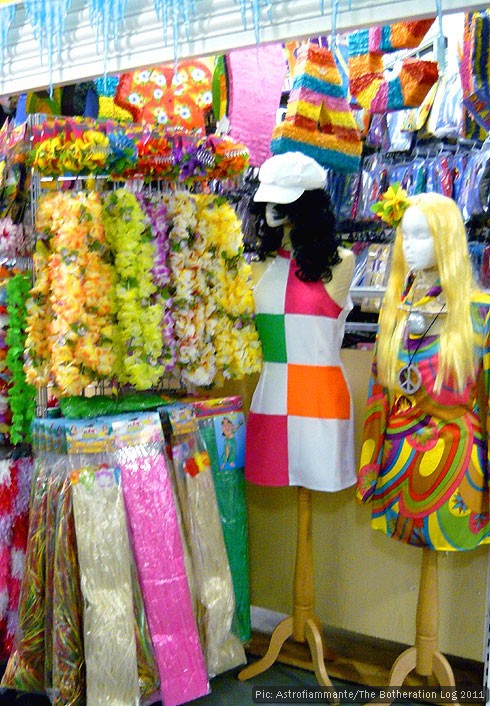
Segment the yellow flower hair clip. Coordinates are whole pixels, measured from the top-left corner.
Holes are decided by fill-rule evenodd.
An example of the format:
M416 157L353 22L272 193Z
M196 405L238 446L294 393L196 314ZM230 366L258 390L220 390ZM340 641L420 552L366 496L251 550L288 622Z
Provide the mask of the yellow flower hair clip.
M405 211L409 205L407 192L401 187L399 182L395 182L383 193L380 200L371 206L371 211L376 214L380 219L395 229L399 224Z

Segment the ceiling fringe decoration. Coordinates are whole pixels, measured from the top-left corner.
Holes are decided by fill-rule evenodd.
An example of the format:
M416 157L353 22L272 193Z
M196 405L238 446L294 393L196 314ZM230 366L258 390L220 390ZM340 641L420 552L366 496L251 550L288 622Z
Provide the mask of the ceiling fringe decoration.
M174 51L174 59L177 65L179 44L179 28L183 23L185 32L187 39L190 35L190 25L196 11L195 0L154 0L154 7L158 18L163 24L165 36L166 35L170 24L172 28L172 32Z
M272 17L271 13L273 0L238 0L240 7L244 29L247 29L247 23L246 14L248 5L250 5L252 12L252 18L256 42L258 44L260 41L261 15L261 10L265 8L268 14L270 22L272 21Z
M16 9L16 5L11 5L0 8L0 72L3 72L5 56L8 44L8 33L14 18Z
M117 42L120 27L124 20L128 0L88 0L90 19L91 23L96 27L96 41L98 47L102 37L103 51L103 72L105 77L106 72L110 41Z
M53 61L56 54L61 63L61 56L62 42L65 25L66 17L71 1L72 0L24 0L23 4L28 18L33 27L35 38L39 40L41 58L46 48L48 57L48 67L50 95L52 95L52 81Z

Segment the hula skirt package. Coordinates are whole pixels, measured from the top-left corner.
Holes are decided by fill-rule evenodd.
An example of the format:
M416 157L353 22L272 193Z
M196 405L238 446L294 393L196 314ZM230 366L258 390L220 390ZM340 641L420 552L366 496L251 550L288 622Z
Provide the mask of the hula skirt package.
M194 587L195 612L209 676L214 676L246 662L244 650L239 638L231 631L235 605L233 586L216 497L209 456L200 435L191 405L173 405L165 408L171 428L171 446L176 494L180 506L184 534L189 548L193 575L190 581Z
M209 456L225 543L232 576L235 599L235 612L233 622L233 631L244 643L251 639L248 536L248 526L246 504L244 466L245 450L245 420L240 396L223 398L195 401L193 405L200 433Z
M33 432L35 463L25 574L20 596L18 637L1 685L23 691L46 693L57 706L133 706L161 700L168 706L175 706L208 693L209 686L186 574L180 528L163 447L163 436L158 413L139 413L77 421L60 419L35 421Z

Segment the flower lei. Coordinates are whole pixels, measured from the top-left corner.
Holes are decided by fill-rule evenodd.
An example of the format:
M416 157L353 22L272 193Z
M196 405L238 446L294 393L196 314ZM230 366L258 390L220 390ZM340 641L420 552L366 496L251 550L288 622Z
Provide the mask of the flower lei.
M160 194L147 195L139 194L137 198L140 206L145 215L147 224L151 231L155 254L152 270L153 282L157 290L153 298L154 302L159 302L162 308L163 314L161 325L163 348L160 362L164 365L166 373L175 367L177 356L177 343L175 337L175 325L172 312L173 304L169 289L170 277L170 269L167 262L170 250L170 244L168 234L167 209Z
M9 319L6 342L9 347L7 354L6 361L11 374L11 384L8 391L9 404L12 414L12 421L10 431L10 440L13 445L26 441L30 442L30 428L36 413L36 391L35 387L27 383L24 368L24 352L26 335L27 311L25 304L31 285L31 278L29 274L23 273L18 273L8 281L6 286L7 298L7 310Z
M208 275L214 284L212 294L218 311L217 324L212 338L216 351L216 364L221 376L225 378L239 378L260 370L262 357L260 343L254 320L254 304L252 292L251 269L243 258L242 235L240 223L233 208L221 198L195 197L202 202L198 227L205 239L207 248L212 256Z
M404 213L409 205L407 192L401 186L399 182L395 182L383 193L380 200L371 206L371 211L376 214L379 218L395 229L401 221Z
M88 174L104 171L110 150L109 138L99 130L90 129L80 132L77 138L68 133L60 133L38 143L30 155L29 159L31 166L41 174L54 176L65 174Z
M258 336L253 320L253 302L251 290L250 268L245 262L242 255L240 225L233 209L225 202L212 196L200 195L192 196L185 192L177 192L168 199L171 250L170 259L178 351L178 360L181 366L183 380L192 384L206 386L223 378L238 378L261 369L261 350Z
M180 191L166 197L167 211L170 223L169 231L170 247L171 291L174 303L175 330L177 341L177 359L180 366L183 381L194 385L205 386L212 384L216 374L216 355L212 338L217 321L216 306L210 295L210 283L207 278L206 273L212 255L206 248L206 243L197 229L198 218L197 199L186 192Z
M33 259L34 275L34 284L30 291L29 298L26 303L27 315L27 334L25 348L25 370L28 383L40 387L46 387L51 380L50 369L50 352L49 327L53 314L50 300L51 282L51 274L49 266L51 227L55 204L58 198L58 193L48 193L39 201L36 216L36 226L38 233Z
M161 361L163 353L163 344L161 328L163 317L163 306L161 301L155 301L156 288L152 275L155 251L144 215L134 194L121 188L107 195L104 200L103 219L106 236L112 251L116 276L116 290L117 334L115 343L116 353L116 375L122 384L129 383L139 390L149 389L158 383L165 369Z
M28 255L29 249L23 225L21 224L15 225L10 215L0 219L0 256L12 257Z
M112 274L101 219L101 203L97 193L56 192L43 199L38 210L37 227L52 235L44 254L42 245L36 249L37 261L46 266L47 272L38 272L35 287L31 290L32 304L28 305L27 373L29 381L44 385L52 378L61 394L79 395L92 381L105 379L112 373L115 359L113 348L114 328L113 323L114 303L112 295ZM48 300L51 307L50 317L39 311L40 304ZM47 335L47 347L39 338Z

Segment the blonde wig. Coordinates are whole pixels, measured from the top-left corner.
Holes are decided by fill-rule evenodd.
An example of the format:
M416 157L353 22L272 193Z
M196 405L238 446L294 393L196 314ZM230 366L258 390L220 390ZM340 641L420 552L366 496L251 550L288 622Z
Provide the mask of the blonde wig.
M465 387L467 380L475 378L474 345L474 336L471 319L471 297L474 286L471 262L469 257L465 227L459 208L453 200L440 194L428 193L409 197L409 207L417 207L426 217L434 241L435 257L444 298L447 304L440 335L439 366L434 389L439 391L449 375L453 376L455 384L460 391ZM380 315L377 345L378 379L391 390L395 389L397 381L397 360L404 330L407 314L399 305L408 270L402 248L402 232L400 224L396 232L389 280Z

